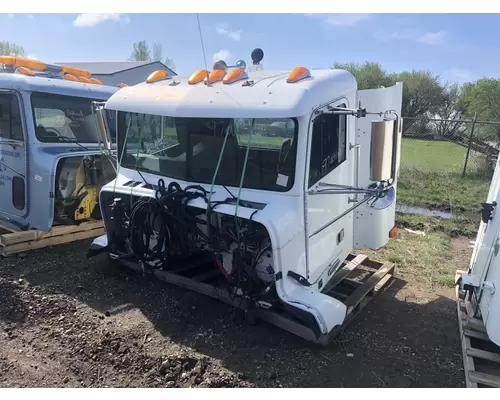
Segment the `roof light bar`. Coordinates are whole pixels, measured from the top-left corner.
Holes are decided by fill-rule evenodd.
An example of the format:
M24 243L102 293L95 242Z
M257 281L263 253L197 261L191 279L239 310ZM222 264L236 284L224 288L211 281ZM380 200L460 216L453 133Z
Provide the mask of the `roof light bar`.
M29 76L42 76L52 78L61 78L72 81L90 84L104 85L102 82L94 78L90 78L91 73L89 71L79 68L53 64L49 64L39 61L26 58L9 56L0 56L0 64L7 66L9 71L20 73Z

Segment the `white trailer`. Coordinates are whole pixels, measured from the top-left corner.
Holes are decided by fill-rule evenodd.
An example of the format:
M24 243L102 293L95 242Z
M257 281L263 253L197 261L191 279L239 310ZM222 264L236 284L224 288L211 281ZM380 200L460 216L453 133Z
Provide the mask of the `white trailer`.
M356 79L348 71L297 67L289 71L265 71L258 67L249 73L243 60L229 68L222 62L216 63L212 71L200 70L185 78L167 76L161 71L152 74L144 83L122 89L97 108L97 116L105 109L117 111L118 172L116 179L102 188L99 200L107 233L92 243L89 255L104 252L118 262L238 306L309 340L325 344L366 302L366 297L375 293L392 275L393 265L370 263L377 268L365 286L351 279L355 300L344 293L331 294L331 290L347 277L365 257L352 257L352 249L379 248L386 244L395 228L395 202L400 153L402 84L386 88L358 91ZM252 52L254 66L262 60L262 51ZM110 141L104 129L102 142Z

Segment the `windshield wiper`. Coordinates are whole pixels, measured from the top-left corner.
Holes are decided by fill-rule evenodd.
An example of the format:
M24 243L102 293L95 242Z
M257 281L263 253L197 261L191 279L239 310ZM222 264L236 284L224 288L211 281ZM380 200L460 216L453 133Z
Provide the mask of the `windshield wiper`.
M91 151L91 150L80 143L79 143L77 139L72 139L65 136L59 135L55 136L55 137L61 141L69 143L73 143L76 144L84 150L87 151ZM54 136L42 136L45 138L53 138Z

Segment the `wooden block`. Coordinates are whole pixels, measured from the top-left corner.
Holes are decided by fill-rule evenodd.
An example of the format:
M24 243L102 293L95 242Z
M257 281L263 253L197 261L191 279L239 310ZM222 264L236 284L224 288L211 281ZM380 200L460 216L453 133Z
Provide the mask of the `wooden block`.
M471 381L469 373L475 370L475 365L473 357L467 354L467 351L472 348L471 344L470 337L464 335L463 322L463 318L461 317L465 314L462 312L461 305L462 301L457 297L457 308L459 328L462 350L464 369L465 375L466 387L471 388L477 388L477 382Z
M330 280L322 291L323 293L327 293L333 289L355 269L367 259L367 255L362 255L360 254L350 261L347 262Z
M351 294L345 303L348 309L349 314L349 309L354 307L363 300L363 298L371 292L383 279L387 274L391 274L394 269L394 264L386 262L372 275L359 287Z
M469 379L477 384L480 384L492 387L499 388L500 388L500 377L483 373L481 372L474 371L470 371L469 374Z
M471 349L467 349L467 355L478 358L490 361L499 363L499 371L500 369L500 354L498 354L487 351L479 350L481 349L469 348Z
M4 256L8 256L13 254L30 251L30 250L39 249L51 246L70 243L76 241L87 239L103 235L105 232L104 228L100 228L79 232L59 236L55 236L28 242L24 242L2 247L0 250L0 254Z
M475 331L474 330L466 329L464 326L463 333L464 335L470 337L482 340L489 342L490 341L488 335L484 333Z
M38 241L44 239L60 236L64 236L82 232L91 231L91 230L103 228L103 223L101 219L97 221L93 221L85 222L79 225L63 226L59 226L53 227L50 231L46 232L35 230L23 231L5 234L0 236L0 245L5 247L10 245L33 241Z

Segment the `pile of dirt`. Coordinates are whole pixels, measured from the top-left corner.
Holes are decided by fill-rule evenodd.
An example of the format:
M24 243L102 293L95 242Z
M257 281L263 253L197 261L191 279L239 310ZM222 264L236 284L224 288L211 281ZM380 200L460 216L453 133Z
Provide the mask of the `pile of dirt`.
M215 300L131 272L108 263L104 257L86 258L89 240L0 260L0 386L5 387L380 387L463 387L462 359L452 289L437 291L419 284L398 279L374 300L341 335L336 341L326 348L316 346L266 323L247 325L239 312Z
M41 294L39 289L28 284L26 280L2 274L0 278L0 386L16 386L21 381L30 386L129 386L164 387L244 387L250 385L242 376L223 369L209 358L187 351L161 358L149 355L144 350L144 345L121 333L108 328L111 324L106 323L110 313L99 314L89 309L70 297L59 294ZM12 380L8 378L16 375L19 377Z

